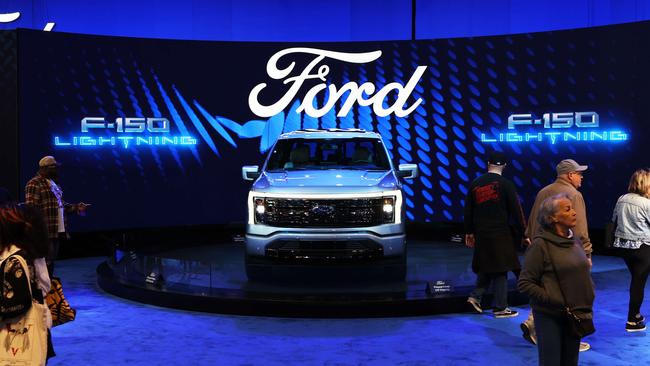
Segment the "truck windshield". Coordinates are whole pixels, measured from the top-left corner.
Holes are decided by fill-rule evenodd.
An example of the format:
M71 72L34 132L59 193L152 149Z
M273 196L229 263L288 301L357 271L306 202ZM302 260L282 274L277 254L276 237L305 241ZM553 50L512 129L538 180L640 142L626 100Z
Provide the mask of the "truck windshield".
M370 170L390 170L390 164L383 145L380 139L374 138L314 139L297 138L293 139L282 139L277 142L268 160L266 171L296 170L343 169Z

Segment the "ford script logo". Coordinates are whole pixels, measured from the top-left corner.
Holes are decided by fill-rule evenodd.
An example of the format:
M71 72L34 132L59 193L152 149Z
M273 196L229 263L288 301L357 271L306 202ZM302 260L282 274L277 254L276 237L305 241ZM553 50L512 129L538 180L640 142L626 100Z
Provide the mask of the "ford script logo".
M312 206L311 212L316 215L323 216L333 215L334 211L335 210L333 206L325 205L317 205L313 207Z

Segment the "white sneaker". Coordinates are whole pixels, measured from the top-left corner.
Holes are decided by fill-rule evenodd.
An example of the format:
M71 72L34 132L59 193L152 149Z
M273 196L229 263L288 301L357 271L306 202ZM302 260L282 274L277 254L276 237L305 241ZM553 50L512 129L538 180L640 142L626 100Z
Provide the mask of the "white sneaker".
M642 331L646 330L646 326L644 322L642 321L638 321L636 322L626 322L626 327L625 327L627 332L635 332Z
M514 317L518 316L518 312L514 310L508 309L510 308L505 308L504 310L498 311L494 311L493 314L495 318L507 318Z

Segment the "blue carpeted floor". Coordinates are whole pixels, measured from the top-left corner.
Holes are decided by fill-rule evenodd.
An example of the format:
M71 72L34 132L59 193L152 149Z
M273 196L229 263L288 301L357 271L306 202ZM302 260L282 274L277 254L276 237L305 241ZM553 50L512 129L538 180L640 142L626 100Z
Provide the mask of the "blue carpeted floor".
M519 323L525 319L529 308L520 308L520 317L496 320L488 315L462 314L420 317L369 319L297 319L229 316L180 311L139 304L106 294L96 286L95 269L103 258L60 260L56 271L62 277L66 296L79 313L75 321L53 329L53 339L58 356L51 360L50 365L348 365L533 365L537 363L536 348L521 339ZM627 334L624 329L628 297L627 292L629 276L621 261L596 257L593 265L601 271L593 275L597 288L597 298L595 307L597 333L587 339L594 349L580 354L580 363L586 365L650 365L650 340L645 332ZM649 299L642 309L646 315L650 315Z

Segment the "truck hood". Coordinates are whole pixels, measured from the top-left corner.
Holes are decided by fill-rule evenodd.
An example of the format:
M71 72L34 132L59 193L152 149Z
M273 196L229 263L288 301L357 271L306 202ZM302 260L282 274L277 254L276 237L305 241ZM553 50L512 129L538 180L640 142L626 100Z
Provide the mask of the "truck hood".
M300 170L298 171L286 171L274 173L266 172L263 173L253 187L257 191L263 192L286 193L331 193L378 192L396 188L397 184L397 180L394 176L391 171L340 170Z

